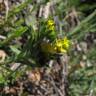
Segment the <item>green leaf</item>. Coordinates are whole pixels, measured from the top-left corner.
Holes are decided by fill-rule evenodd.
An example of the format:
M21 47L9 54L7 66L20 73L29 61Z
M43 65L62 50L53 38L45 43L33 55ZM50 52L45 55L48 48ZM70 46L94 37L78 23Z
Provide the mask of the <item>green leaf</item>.
M15 47L17 46L10 46L10 48L14 53L18 55L18 53L19 55L21 51L17 48Z
M4 83L5 81L5 80L4 76L0 73L0 83Z
M28 3L29 5L32 1L33 0L28 0L24 2L18 6L17 6L14 8L9 12L8 17L9 18L15 15L20 12L27 6L28 6Z
M70 37L72 36L77 33L79 32L77 31L79 31L83 28L85 24L89 22L89 21L93 19L94 16L95 18L96 14L96 9L94 12L87 17L82 21L81 22L81 23L70 32L66 35Z
M6 39L2 42L0 42L0 44L1 46L7 44L12 40L20 36L28 30L28 27L22 27L22 26L16 30Z

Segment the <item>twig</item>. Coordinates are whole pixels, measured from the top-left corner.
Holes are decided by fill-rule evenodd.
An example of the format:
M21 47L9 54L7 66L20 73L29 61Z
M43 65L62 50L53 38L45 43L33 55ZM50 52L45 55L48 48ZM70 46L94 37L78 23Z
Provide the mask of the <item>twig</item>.
M56 96L61 95L59 96L64 96L64 95L61 91L55 84L53 79L49 74L48 77L52 80L50 80L52 85L53 85L54 88L56 93L59 94Z
M58 57L58 61L57 62L61 65L62 69L61 78L62 76L61 82L62 86L62 90L63 96L67 96L68 94L67 90L68 80L67 79L68 71L67 64L68 66L67 62L68 64L67 60L68 62L68 58L66 54Z

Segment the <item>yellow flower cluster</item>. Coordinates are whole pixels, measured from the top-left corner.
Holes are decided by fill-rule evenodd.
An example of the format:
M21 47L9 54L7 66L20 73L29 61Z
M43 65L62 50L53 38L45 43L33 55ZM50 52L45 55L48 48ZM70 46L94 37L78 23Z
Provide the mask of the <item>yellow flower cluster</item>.
M41 49L42 47L43 52L48 53L53 53L51 54L58 53L66 53L69 47L70 43L70 42L67 38L66 36L64 39L56 39L56 41L52 44L44 42L41 44Z
M68 49L70 44L68 43L70 43L68 39L67 38L66 36L64 39L56 39L56 41L54 45L54 50L58 53L66 53Z
M53 31L55 30L55 25L54 27L55 24L53 20L48 20L47 22L47 26L48 30Z

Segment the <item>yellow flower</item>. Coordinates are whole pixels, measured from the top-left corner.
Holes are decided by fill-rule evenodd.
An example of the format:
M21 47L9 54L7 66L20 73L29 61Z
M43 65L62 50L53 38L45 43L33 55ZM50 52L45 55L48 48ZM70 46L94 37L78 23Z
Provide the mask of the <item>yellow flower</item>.
M63 47L67 49L69 48L70 42L67 38L68 37L64 37L63 42Z
M47 23L48 26L50 26L54 25L54 21L52 20L48 20Z
M67 51L62 47L62 43L63 44L61 39L56 39L56 41L54 45L56 45L54 47L54 51L55 49L57 53L65 53Z
M54 49L57 53L66 53L67 52L62 46L58 47L60 46L55 46Z
M62 45L61 39L56 39L56 41L55 46L59 47L63 46Z
M55 30L54 21L52 20L48 20L47 23L47 29L51 31L54 31Z
M51 26L50 25L49 30L54 31L55 30L55 26Z
M63 48L62 48L60 49L61 53L66 53L68 51Z
M56 39L56 40L53 44L45 42L42 42L41 44L41 48L43 52L48 53L54 54L55 53L66 53L69 47L70 42L69 41L66 36L65 38L64 36L64 39Z
M69 48L69 43L70 43L68 39L67 38L66 36L64 39L56 39L56 41L54 45L54 51L55 49L58 54L58 52L61 53L66 53L68 48Z

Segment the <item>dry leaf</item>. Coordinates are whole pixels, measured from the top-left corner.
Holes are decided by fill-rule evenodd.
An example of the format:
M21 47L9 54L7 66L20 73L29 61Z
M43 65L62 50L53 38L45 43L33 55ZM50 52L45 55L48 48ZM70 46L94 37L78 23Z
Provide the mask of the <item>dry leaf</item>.
M81 61L80 62L81 69L82 68L86 67L85 66L85 62Z
M5 51L4 50L0 50L0 63L4 62L5 58L7 55Z
M39 69L34 69L36 70L33 70L29 72L28 73L28 79L33 82L38 83L39 83L40 79L41 79L41 75Z

